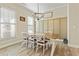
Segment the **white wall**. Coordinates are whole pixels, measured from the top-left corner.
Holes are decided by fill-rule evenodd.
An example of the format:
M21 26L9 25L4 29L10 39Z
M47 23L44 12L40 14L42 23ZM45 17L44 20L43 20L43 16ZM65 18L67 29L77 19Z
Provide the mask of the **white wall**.
M79 49L79 4L69 4L69 45L76 47L78 47Z
M67 6L61 6L63 7L59 7L53 10L53 18L65 17L67 17Z

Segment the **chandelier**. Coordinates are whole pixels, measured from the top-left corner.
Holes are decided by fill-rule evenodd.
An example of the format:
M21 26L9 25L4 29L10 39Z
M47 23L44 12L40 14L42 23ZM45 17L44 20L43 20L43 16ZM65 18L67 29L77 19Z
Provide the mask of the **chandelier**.
M51 18L53 16L53 12L48 12L42 13L40 12L39 3L37 3L37 12L32 15L38 20L42 19L43 18Z

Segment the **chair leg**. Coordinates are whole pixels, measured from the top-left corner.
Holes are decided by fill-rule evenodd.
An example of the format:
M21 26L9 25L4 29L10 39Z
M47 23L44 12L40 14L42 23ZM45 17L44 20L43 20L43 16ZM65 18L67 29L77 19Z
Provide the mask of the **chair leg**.
M36 54L38 50L38 44L36 47Z
M26 42L26 46L28 49L28 42Z
M43 46L43 56L45 52L45 46Z
M33 52L35 49L35 43L33 43Z
M49 45L46 45L46 51L49 47Z

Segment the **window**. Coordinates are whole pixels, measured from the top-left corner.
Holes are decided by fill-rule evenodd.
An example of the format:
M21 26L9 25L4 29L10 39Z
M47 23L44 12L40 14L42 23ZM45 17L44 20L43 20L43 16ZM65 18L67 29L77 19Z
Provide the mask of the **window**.
M33 17L28 17L28 26L27 24L28 28L28 33L34 33L34 29L33 31L34 28Z
M1 39L6 38L6 39L11 38L15 38L15 32L16 22L15 11L11 10L7 8L0 8L0 37Z

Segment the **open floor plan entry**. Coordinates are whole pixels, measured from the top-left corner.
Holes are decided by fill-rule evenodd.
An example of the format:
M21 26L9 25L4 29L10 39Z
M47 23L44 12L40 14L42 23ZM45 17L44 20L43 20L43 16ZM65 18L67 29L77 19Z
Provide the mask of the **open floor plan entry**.
M79 21L78 22L79 16L78 17L79 13L79 4L60 3L0 3L0 56L79 56L79 41L78 37L79 39L78 33L79 35L79 29L78 25Z

